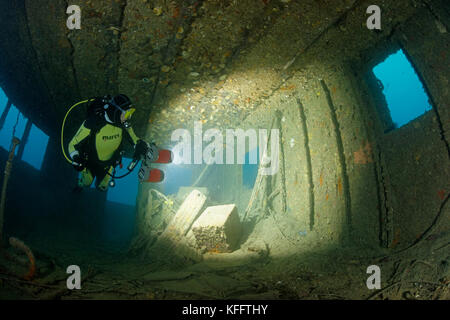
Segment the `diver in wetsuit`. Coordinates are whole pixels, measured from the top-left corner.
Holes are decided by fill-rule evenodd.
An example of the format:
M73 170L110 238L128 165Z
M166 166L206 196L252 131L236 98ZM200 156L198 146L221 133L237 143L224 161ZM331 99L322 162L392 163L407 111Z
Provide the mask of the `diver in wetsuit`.
M96 177L96 188L102 191L106 191L115 167L121 163L123 151L123 143L125 139L134 146L135 151L134 158L137 159L145 154L148 150L149 144L143 140L138 138L128 122L135 110L132 106L129 98L125 94L120 94L113 97L107 96L100 98L95 98L89 103L87 117L75 135L70 142L68 147L73 166L76 170L81 172L81 174L74 192L80 192L83 187L89 187Z

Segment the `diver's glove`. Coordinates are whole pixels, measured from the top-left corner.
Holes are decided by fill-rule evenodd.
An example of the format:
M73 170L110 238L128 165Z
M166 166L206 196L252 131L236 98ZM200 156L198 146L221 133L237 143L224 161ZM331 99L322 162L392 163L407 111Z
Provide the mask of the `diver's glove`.
M134 158L133 156L133 158L137 160L138 159L144 158L149 148L149 144L143 140L138 140L135 146Z
M72 159L72 164L76 171L82 171L85 167L84 162L85 162L80 155L78 151L75 151L70 154L70 155Z

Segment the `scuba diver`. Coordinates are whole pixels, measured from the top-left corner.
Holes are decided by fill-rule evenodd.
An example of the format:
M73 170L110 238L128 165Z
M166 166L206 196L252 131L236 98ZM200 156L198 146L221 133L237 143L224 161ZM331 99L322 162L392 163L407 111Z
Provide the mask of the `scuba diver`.
M81 192L83 187L90 187L95 177L96 178L95 187L101 191L106 191L109 185L114 186L115 169L119 164L122 168L122 160L124 140L127 140L134 148L134 160L142 158L152 148L153 144L149 144L136 136L129 122L130 119L135 110L132 106L130 99L125 94L119 94L113 97L108 96L93 98L88 101L87 117L75 135L71 140L68 147L72 164L77 171L81 172L77 185L73 191L76 192Z

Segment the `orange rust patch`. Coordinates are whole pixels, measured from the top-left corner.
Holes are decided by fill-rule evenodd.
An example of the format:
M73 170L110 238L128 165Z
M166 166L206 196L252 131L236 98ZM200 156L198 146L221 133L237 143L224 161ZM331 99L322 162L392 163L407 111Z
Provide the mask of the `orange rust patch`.
M329 194L327 193L325 198L326 200L327 202L329 198Z
M102 18L103 16L103 14L104 13L93 10L87 10L87 12L86 13L88 17L95 18Z
M445 190L439 190L437 193L440 199L443 200L445 199Z
M208 250L207 252L210 253L224 253L225 251L220 248L218 243L217 245L216 243L216 246L215 247Z
M180 8L178 7L177 6L174 10L174 12L172 16L172 18L176 19L180 14Z
M295 85L288 85L290 86L285 86L280 88L281 92L282 91L292 90L295 89Z
M396 247L399 244L400 240L400 231L401 230L397 229L394 234L394 238L392 242L389 247L392 248Z
M337 187L339 195L342 195L342 182L340 177L339 176L338 181Z
M322 186L323 184L323 174L321 174L319 180L319 185Z
M365 145L363 142L363 144L359 150L354 152L354 162L357 164L366 164L371 163L373 162L372 153L372 148L371 144L367 141Z

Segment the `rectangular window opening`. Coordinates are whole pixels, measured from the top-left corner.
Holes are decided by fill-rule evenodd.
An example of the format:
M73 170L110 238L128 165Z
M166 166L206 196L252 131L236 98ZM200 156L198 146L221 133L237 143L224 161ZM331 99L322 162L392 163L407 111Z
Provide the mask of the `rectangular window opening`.
M47 148L49 137L33 124L32 124L29 135L23 150L23 153L21 159L29 164L38 170L40 170L42 165L43 160ZM21 143L24 143L23 136L28 119L22 115L16 106L12 105L7 114L2 128L0 132L0 146L9 152L13 135L21 140ZM4 111L9 98L0 87L0 114ZM19 145L16 149L15 155L17 155L21 145Z
M11 107L7 115L3 126L0 132L0 146L4 148L5 150L9 152L11 146L11 142L13 135L21 140L23 135L27 120L19 111L13 104ZM17 147L15 155L17 155L18 148Z
M373 68L373 72L382 85L383 93L386 99L387 105L395 128L399 128L422 115L431 110L431 103L422 83L414 68L406 56L402 49L389 56L382 62Z
M46 134L33 124L31 127L30 133L28 139L24 148L24 151L22 156L22 160L26 162L38 170L41 170L43 160L45 155L48 143L49 138Z

